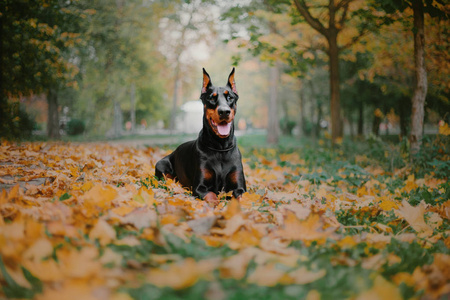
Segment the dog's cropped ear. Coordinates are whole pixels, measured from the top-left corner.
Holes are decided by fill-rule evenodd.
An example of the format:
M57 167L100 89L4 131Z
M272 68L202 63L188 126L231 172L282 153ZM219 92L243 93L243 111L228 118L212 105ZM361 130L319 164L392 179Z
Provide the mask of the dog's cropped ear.
M234 78L235 69L234 66L228 78L227 86L230 87L235 94L238 94L236 87L235 79Z
M205 93L212 84L211 80L209 75L203 67L203 81L201 93Z

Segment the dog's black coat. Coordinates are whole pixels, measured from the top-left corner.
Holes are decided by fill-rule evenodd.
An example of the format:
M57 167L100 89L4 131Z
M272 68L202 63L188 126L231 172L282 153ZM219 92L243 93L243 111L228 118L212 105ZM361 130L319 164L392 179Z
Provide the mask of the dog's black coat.
M234 67L229 76L227 85L223 87L216 87L212 85L211 80L207 72L203 68L203 86L200 98L204 106L203 127L197 139L180 145L174 152L160 160L155 166L155 176L161 180L164 176L178 180L183 186L191 189L194 195L202 198L209 197L214 193L213 197L222 191L228 192L232 191L234 197L239 198L246 190L246 186L240 152L237 146L234 134L234 118L238 96L234 80ZM219 124L226 124L221 127L225 127L231 122L228 135L224 134L224 129L218 130Z

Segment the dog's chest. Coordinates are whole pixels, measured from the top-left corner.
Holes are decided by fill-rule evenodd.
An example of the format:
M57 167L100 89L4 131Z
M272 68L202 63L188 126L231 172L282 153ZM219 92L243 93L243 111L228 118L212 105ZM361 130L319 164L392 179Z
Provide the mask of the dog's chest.
M209 156L205 168L211 172L217 185L221 186L225 184L228 174L236 169L235 163L232 160L230 155L226 155L222 153L216 153L216 154Z

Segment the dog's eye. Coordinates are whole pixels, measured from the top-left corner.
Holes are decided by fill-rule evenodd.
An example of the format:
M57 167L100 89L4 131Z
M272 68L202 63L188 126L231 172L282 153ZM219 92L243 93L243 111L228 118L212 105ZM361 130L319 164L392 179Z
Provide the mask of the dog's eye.
M208 98L208 102L212 104L213 106L217 101L217 97L215 97L212 95L211 94Z
M232 102L234 99L235 98L230 95L226 95L228 96L226 98L228 102Z

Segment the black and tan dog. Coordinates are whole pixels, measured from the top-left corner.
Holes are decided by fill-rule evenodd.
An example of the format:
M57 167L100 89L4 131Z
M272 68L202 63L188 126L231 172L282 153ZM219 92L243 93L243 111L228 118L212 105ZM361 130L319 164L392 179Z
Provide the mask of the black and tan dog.
M192 190L193 194L213 204L218 204L217 194L223 191L227 192L232 191L234 198L239 198L246 190L246 186L240 152L237 146L234 134L234 119L236 112L236 104L239 97L237 91L234 76L234 67L229 76L226 87L214 87L208 74L203 68L203 83L200 98L204 106L203 127L197 139L180 145L174 152L160 160L155 166L155 176L160 179L166 177L178 180L183 186Z

